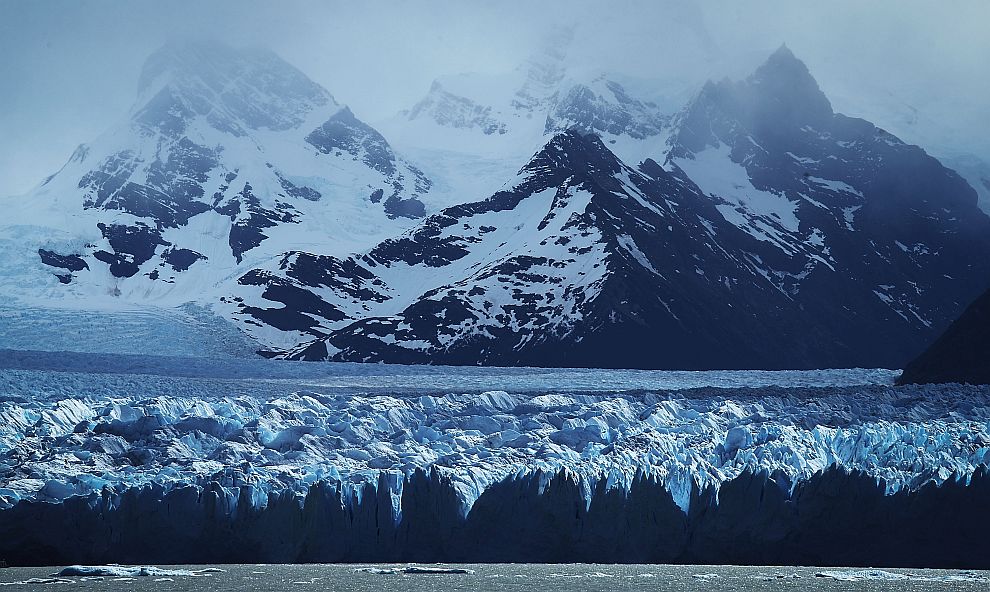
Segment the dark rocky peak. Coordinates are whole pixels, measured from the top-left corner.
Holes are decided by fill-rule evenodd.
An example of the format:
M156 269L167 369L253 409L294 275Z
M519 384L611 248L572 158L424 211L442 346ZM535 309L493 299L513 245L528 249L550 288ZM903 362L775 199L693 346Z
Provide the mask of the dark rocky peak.
M391 175L396 172L395 155L385 138L376 130L355 117L348 107L344 107L306 137L306 141L321 152L328 154L338 151L346 152L362 159L369 166L386 175Z
M672 156L683 156L734 137L744 137L748 134L775 147L786 149L803 130L826 130L832 125L834 114L830 103L805 65L785 46L781 46L751 75L743 81L724 80L706 83L697 96L677 118L678 129L672 152Z
M623 166L616 156L608 149L597 134L583 130L577 127L571 127L557 134L523 167L522 172L532 177L549 173L556 174L597 176L603 173L611 176L620 171Z
M452 206L426 218L420 226L406 235L382 242L361 259L370 266L401 260L410 265L424 264L431 267L441 267L468 254L472 244L493 229L485 225L475 228L469 221L473 216L513 210L523 202L548 189L556 189L557 195L546 215L547 219L553 218L555 209L565 207L570 191L579 186L597 195L611 196L611 191L621 191L621 182L615 177L624 167L595 134L569 129L555 135L520 171L518 181L484 200ZM444 230L458 227L466 223L473 228L467 233L478 235L465 240L459 231L448 233ZM506 218L506 222L516 226L523 221ZM638 174L627 168L631 175Z
M135 119L147 127L157 128L165 124L163 131L171 135L181 131L192 116L204 116L215 129L241 135L252 129L286 130L300 125L311 111L317 108L335 104L333 97L324 89L271 51L261 48L235 48L218 42L170 42L152 54L146 61L139 82L139 98L135 110Z
M519 202L539 192L555 187L566 193L570 188L581 186L597 194L607 194L612 191L620 191L621 183L616 176L624 169L635 177L636 172L623 164L615 154L610 151L596 133L585 131L577 127L572 127L558 133L538 152L529 161L519 172L519 182L483 201L447 208L441 215L460 216L485 211L499 211L515 208Z
M817 129L830 120L833 114L831 105L804 63L783 44L741 86L736 95L739 108L750 113L754 123L766 125L769 118L788 127L807 125Z

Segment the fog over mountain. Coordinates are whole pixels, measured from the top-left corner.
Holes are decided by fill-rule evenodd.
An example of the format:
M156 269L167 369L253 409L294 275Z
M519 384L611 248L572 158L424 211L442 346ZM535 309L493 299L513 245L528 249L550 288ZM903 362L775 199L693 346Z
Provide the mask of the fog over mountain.
M359 118L372 122L383 121L420 100L436 77L463 72L498 73L510 71L557 31L570 29L580 42L571 44L566 58L569 68L586 72L606 71L638 82L639 91L661 101L695 91L706 79L745 75L784 42L810 67L837 111L865 118L955 165L978 170L990 160L990 140L984 122L990 121L990 82L980 71L990 56L990 41L981 29L990 18L990 3L968 0L942 5L914 0L816 2L771 0L742 3L646 1L596 2L409 2L379 3L327 2L110 2L103 0L34 2L3 0L0 4L0 155L0 196L24 193L59 168L77 144L93 139L128 112L145 58L162 44L177 38L215 38L228 43L268 46L350 106Z

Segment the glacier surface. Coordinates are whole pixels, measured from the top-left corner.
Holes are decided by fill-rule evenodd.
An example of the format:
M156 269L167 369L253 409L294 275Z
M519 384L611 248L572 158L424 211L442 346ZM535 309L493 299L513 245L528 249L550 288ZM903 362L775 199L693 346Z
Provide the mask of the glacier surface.
M695 372L423 367L293 362L257 359L18 351L0 349L0 541L0 553L16 564L340 561L632 561L846 565L984 565L983 547L972 538L983 522L962 519L990 492L990 388L961 385L893 386L895 371L871 369L794 372ZM914 550L877 542L904 536L917 519L932 523ZM861 541L849 544L850 528L864 533ZM752 545L728 543L749 537Z
M834 465L864 471L884 481L889 492L972 473L979 464L990 463L990 411L987 388L958 385L892 387L893 372L878 370L798 372L673 372L412 367L346 364L324 364L0 351L0 506L8 507L23 499L57 501L110 487L123 488L155 483L168 487L216 482L231 488L249 484L264 492L290 488L303 495L311 484L327 480L351 485L378 482L380 472L389 474L399 496L403 477L418 469L438 468L454 482L464 514L487 487L510 476L541 470L552 475L562 469L627 487L638 473L654 476L664 483L679 506L688 511L692 487L718 485L747 471L783 474L792 485Z

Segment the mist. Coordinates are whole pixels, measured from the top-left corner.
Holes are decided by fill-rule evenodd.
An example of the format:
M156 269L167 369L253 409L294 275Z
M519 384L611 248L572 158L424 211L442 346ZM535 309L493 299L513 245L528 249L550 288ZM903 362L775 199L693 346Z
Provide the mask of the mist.
M322 85L363 119L375 123L413 105L439 76L464 72L505 72L517 66L544 43L549 33L567 28L575 31L566 62L576 72L608 71L641 81L659 95L693 89L709 78L743 77L784 42L807 64L837 111L865 118L937 154L954 150L990 161L990 80L985 71L990 61L990 38L984 30L990 19L990 3L980 0L940 3L917 0L838 1L827 3L795 0L717 1L524 2L438 1L351 2L139 1L1 0L0 15L0 195L23 194L61 166L77 144L89 141L128 115L144 59L167 40L212 37L231 44L266 45Z

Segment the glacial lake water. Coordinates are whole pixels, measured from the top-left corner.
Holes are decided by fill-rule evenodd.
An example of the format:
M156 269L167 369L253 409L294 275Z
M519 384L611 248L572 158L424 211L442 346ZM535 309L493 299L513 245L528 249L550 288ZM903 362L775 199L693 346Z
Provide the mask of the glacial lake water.
M454 574L421 574L387 573L406 566L316 565L246 565L212 566L223 570L196 576L186 575L87 578L73 577L52 577L60 568L0 568L0 587L11 590L44 588L119 591L249 591L314 590L360 592L379 592L385 589L414 592L423 591L527 591L554 592L658 590L685 591L855 590L870 591L897 590L989 590L990 572L943 570L730 566L636 565L590 565L488 564L455 566L474 573ZM166 567L171 570L200 570L207 566Z

